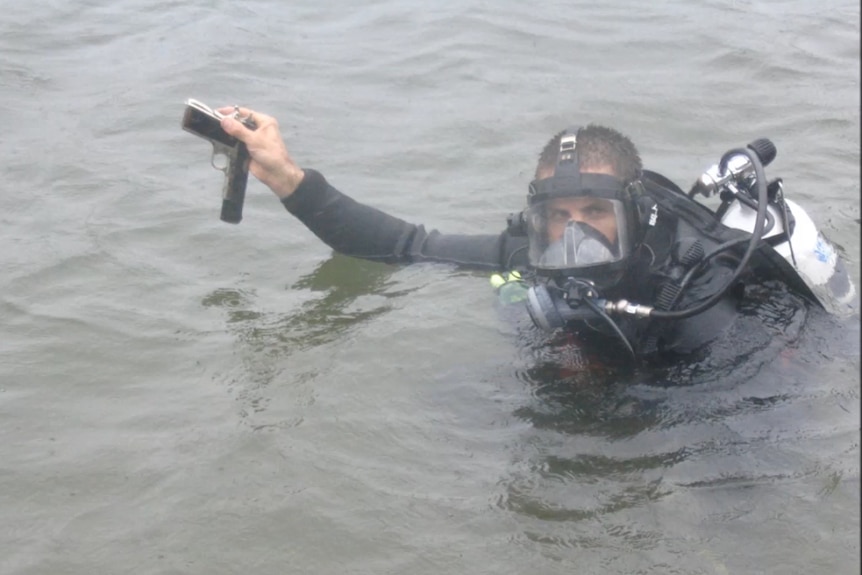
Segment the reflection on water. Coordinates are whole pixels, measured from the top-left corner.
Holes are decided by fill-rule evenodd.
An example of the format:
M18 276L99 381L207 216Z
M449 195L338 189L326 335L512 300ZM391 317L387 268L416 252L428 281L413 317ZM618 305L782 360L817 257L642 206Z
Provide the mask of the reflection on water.
M386 300L403 294L398 292L390 293L386 281L391 275L394 268L336 255L296 282L287 289L322 292L322 296L305 303L295 313L267 312L254 309L254 291L231 288L218 288L202 300L203 306L224 308L227 314L226 321L251 350L279 355L300 349L315 347L335 340L352 328L389 309ZM360 296L374 294L384 298L379 304L353 309L349 308Z
M304 386L318 374L317 367L300 374L289 360L292 355L300 352L324 348L329 344L343 339L352 331L390 309L390 300L406 294L410 290L397 290L389 280L395 268L339 255L335 255L286 288L293 291L306 290L314 295L295 310L264 310L258 306L255 291L233 288L218 288L201 300L203 306L223 309L229 330L237 337L236 352L240 361L223 377L241 404L241 415L246 418L267 411L273 392L265 389L279 378L285 369L290 369L289 379L292 386ZM308 389L292 399L294 407L301 407L311 401L312 390ZM278 426L297 424L299 420L283 421L276 416ZM257 415L253 428L269 427L258 422L262 416Z

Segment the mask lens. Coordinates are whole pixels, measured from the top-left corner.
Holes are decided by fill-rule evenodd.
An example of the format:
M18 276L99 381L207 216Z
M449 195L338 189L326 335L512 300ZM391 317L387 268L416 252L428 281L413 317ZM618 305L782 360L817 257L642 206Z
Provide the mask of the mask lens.
M527 219L530 248L530 262L538 269L553 270L586 268L620 261L627 256L626 215L622 202L603 198L580 197L554 199L531 206Z
M566 225L563 235L549 246L542 255L540 265L546 268L578 268L615 261L614 248L602 234L587 224L572 221Z

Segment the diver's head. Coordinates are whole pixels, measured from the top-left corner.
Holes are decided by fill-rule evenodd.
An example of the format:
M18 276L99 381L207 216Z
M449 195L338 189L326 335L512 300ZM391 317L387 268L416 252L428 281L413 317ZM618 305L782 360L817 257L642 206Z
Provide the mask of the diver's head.
M636 149L629 139L612 129L593 125L570 128L553 137L541 154L534 181L529 185L528 208L523 214L529 241L529 261L539 274L554 277L571 277L590 280L600 289L610 287L619 282L629 261L642 239L640 200L643 188L640 182L641 162Z

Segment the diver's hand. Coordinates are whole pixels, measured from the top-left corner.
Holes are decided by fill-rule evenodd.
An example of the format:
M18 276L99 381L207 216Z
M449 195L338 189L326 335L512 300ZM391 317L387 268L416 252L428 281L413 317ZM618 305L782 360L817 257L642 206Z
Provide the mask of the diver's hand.
M285 145L275 118L246 108L238 108L241 117L252 117L257 127L253 131L231 116L236 109L231 106L217 110L228 117L221 120L221 126L228 134L235 137L246 144L250 155L249 170L256 178L266 185L280 198L286 198L294 192L304 177L304 172L295 164Z

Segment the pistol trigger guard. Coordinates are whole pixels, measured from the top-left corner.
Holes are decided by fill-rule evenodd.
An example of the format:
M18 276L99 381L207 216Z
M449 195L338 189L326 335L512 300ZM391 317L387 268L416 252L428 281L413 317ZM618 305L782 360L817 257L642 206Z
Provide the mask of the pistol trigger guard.
M211 158L211 166L215 169L222 172L226 173L229 165L229 159L227 155L219 151L215 144L213 146L213 152ZM216 160L217 157L222 157L224 160L220 166Z

